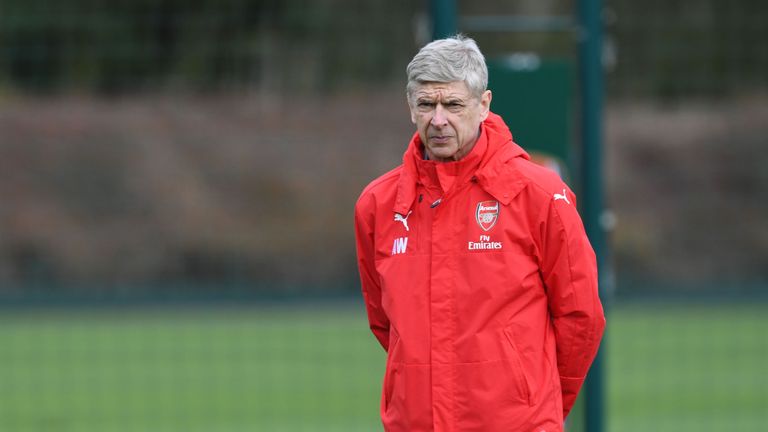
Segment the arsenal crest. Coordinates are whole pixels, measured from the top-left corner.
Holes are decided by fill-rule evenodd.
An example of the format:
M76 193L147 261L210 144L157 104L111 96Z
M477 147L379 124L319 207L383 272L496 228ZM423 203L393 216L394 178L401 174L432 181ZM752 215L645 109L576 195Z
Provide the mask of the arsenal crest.
M499 209L499 205L498 201L483 201L478 203L476 210L476 220L479 226L485 231L489 231L496 223L498 219Z

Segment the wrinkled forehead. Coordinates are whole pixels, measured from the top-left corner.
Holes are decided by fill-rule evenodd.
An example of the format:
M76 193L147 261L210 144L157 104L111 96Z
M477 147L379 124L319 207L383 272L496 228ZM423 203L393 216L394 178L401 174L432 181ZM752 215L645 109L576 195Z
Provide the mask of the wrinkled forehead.
M411 98L414 100L422 98L427 98L431 99L438 98L442 99L447 98L471 99L472 95L468 87L464 81L454 81L450 82L424 82L417 85L414 89Z

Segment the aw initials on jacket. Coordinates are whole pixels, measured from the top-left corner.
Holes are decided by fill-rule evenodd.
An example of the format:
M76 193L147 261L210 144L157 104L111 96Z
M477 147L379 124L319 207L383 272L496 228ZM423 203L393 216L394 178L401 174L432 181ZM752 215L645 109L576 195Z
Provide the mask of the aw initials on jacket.
M571 408L599 344L605 322L598 296L595 258L577 214L575 196L554 172L530 162L528 155L512 141L511 133L499 116L490 114L471 153L457 162L436 163L423 159L423 147L416 133L412 139L402 165L375 180L363 191L356 205L355 220L359 267L370 327L387 354L380 410L386 432L459 431L494 432L498 431L551 432L563 431L563 420Z

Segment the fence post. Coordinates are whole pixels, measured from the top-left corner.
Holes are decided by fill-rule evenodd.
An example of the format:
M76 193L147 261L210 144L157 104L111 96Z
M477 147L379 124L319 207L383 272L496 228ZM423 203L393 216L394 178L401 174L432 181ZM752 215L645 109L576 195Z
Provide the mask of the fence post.
M432 39L434 40L446 38L457 33L457 11L456 0L431 0L430 3L432 22Z
M600 290L604 305L607 292L607 277L610 273L607 268L605 234L601 221L604 212L602 166L602 126L604 89L602 53L603 41L602 16L602 0L579 0L579 58L581 101L581 128L582 156L581 163L582 209L585 228L596 254L600 278ZM585 383L585 414L586 432L603 432L605 412L604 383L604 361L605 337Z

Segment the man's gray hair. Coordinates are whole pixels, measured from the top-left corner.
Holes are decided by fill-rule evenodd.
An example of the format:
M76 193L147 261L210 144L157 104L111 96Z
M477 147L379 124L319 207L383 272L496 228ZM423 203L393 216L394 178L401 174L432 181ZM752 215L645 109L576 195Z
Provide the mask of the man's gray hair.
M433 41L423 47L414 57L408 65L406 70L408 79L407 88L407 94L409 101L419 85L429 82L447 83L457 81L464 81L472 95L479 98L487 88L488 78L488 72L484 57L474 40L462 35L457 35L453 37Z

